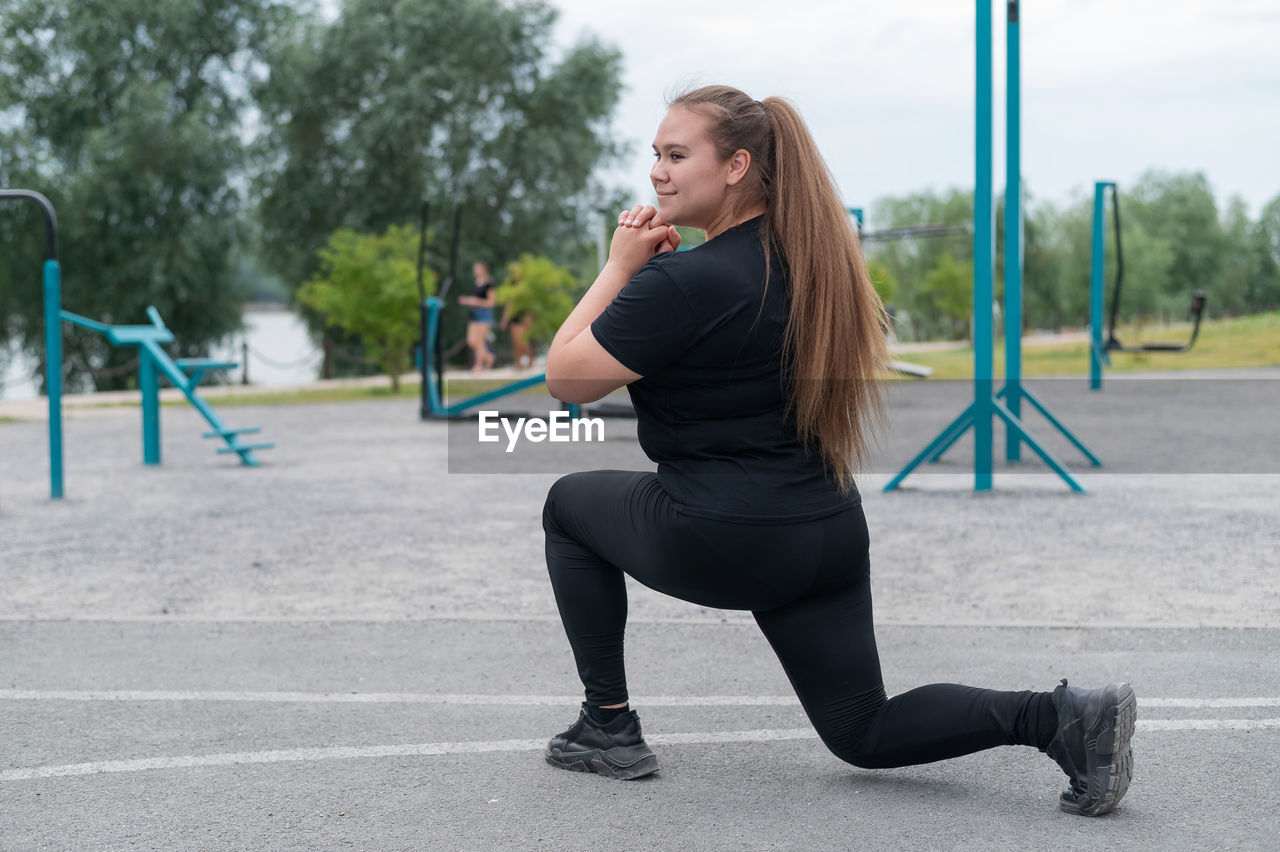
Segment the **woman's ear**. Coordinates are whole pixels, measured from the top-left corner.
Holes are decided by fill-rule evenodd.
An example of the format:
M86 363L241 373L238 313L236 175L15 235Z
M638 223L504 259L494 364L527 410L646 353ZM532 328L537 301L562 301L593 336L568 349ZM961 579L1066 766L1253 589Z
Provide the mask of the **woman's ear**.
M748 172L751 161L751 155L746 149L738 149L731 157L729 161L729 170L727 178L727 184L731 186L735 185L743 179Z

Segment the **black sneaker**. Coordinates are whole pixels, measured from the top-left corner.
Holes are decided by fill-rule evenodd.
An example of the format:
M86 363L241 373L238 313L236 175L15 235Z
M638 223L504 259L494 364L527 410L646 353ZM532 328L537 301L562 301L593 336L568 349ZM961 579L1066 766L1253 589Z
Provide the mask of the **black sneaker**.
M1057 733L1046 749L1068 776L1070 784L1060 797L1060 809L1069 813L1091 816L1103 815L1113 810L1127 791L1132 776L1132 753L1130 741L1136 725L1137 705L1135 693L1129 683L1116 683L1094 690L1070 687L1065 678L1051 695L1058 718Z
M651 774L659 769L657 758L644 741L637 714L632 710L627 710L606 725L599 725L590 718L585 703L577 722L566 731L555 736L550 740L544 754L547 762L556 767L575 771L594 772L614 778L629 780Z

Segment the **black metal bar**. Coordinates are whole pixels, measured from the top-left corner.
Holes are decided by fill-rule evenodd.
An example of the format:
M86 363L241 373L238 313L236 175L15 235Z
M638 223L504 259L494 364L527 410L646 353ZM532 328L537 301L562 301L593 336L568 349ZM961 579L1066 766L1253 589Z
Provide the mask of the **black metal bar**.
M884 241L922 237L930 237L970 233L970 228L965 226L924 225L897 228L868 232L861 232L860 237L863 242Z
M439 291L439 298L444 301L456 278L456 271L459 241L461 213L461 201L455 204L451 238L449 267L448 274ZM437 384L443 395L444 385L444 350L442 328L437 330L435 337L435 349L434 358ZM444 310L442 305L439 322L443 323Z
M55 211L50 201L43 195L35 191L18 189L0 189L0 201L9 200L25 200L36 204L41 208L44 216L46 240L45 255L44 260L57 260L57 220Z
M1109 319L1108 338L1107 348L1119 348L1121 345L1116 337L1115 332L1119 310L1124 268L1121 235L1121 223L1118 186L1112 183L1111 187L1113 210L1113 218L1117 264L1116 280L1114 285Z
M1117 263L1116 281L1112 297L1107 338L1105 345L1106 350L1134 353L1145 352L1158 352L1175 353L1189 351L1197 340L1205 301L1204 291L1195 291L1189 311L1194 321L1191 338L1186 343L1162 342L1142 343L1130 346L1124 345L1117 337L1115 332L1119 309L1124 269L1118 189L1113 183L1111 187L1113 204L1113 213Z
M421 209L420 238L417 262L417 285L421 302L426 300L424 281L424 263L426 251L426 238L429 220L429 201L424 200Z

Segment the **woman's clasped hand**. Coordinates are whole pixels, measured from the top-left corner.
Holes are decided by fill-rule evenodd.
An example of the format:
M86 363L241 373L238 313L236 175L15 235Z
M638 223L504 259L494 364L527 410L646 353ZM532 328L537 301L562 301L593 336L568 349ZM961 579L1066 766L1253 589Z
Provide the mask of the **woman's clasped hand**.
M656 254L674 251L678 248L681 238L675 227L662 222L656 208L650 205L638 204L631 208L621 211L618 217L618 227L614 233L610 248L609 261L628 271L629 276L637 271Z

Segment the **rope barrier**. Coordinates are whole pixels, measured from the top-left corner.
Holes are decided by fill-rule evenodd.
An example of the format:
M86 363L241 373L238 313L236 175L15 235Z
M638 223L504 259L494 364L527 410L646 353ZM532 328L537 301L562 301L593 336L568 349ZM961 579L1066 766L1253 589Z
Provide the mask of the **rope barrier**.
M124 364L110 368L94 368L76 353L66 353L64 360L74 369L95 378L114 378L134 372L137 368L140 358L136 356Z
M246 346L246 351L267 366L277 369L290 369L317 364L323 357L323 351L316 351L290 362L282 362L265 355L252 346Z
M375 362L369 360L361 355L353 355L331 339L325 337L324 342L326 350L334 355L340 360L352 364L366 366L376 366Z

